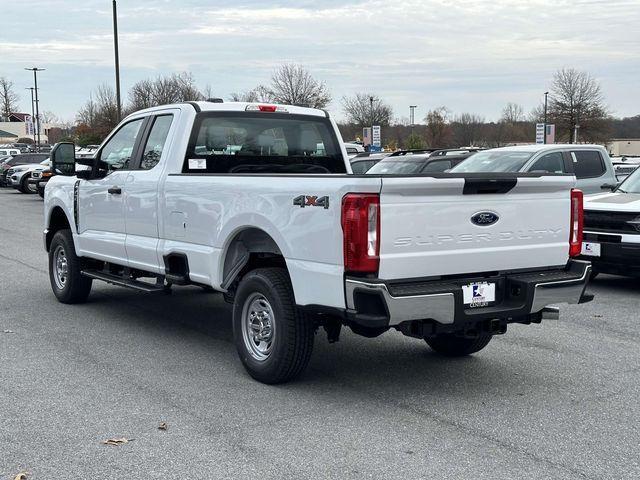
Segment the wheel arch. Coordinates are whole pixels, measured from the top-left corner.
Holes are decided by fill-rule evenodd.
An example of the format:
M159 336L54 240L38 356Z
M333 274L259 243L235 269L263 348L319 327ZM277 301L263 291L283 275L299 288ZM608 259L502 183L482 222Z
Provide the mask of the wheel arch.
M224 247L220 263L221 287L226 290L239 278L247 271L255 268L271 266L280 266L286 268L285 256L280 246L268 232L259 227L247 225L235 230Z
M72 229L70 219L62 207L57 205L52 208L47 220L47 226L45 238L45 243L46 251L49 251L52 239L56 232L65 229Z

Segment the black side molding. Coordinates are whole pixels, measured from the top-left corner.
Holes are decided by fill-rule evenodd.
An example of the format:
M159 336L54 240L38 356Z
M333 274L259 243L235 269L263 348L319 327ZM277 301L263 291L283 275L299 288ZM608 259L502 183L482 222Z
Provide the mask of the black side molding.
M501 179L491 178L465 178L465 184L463 190L463 194L467 195L474 194L503 194L508 192L516 186L517 182L517 178L505 178Z

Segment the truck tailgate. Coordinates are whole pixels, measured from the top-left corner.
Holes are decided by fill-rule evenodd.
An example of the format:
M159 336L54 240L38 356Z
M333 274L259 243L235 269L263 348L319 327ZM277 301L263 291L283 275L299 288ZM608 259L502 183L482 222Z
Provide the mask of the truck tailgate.
M567 262L569 253L570 207L570 191L575 182L574 177L561 175L490 174L468 175L460 176L416 177L382 177L381 206L381 234L379 278L384 279L414 278L499 271L563 265Z

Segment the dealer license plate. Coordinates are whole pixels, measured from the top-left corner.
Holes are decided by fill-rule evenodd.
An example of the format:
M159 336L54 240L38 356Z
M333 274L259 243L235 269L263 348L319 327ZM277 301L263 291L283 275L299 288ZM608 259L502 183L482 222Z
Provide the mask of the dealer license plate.
M601 246L599 243L587 242L583 242L582 245L581 254L587 256L601 257Z
M490 303L495 301L495 283L481 282L476 282L462 286L463 294L463 301L465 305L468 305L473 308L486 306Z

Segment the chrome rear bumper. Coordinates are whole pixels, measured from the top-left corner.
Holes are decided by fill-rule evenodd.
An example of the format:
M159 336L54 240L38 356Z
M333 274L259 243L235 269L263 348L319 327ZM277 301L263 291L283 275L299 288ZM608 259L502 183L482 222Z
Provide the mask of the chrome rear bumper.
M565 269L548 270L483 277L456 278L449 280L403 282L347 278L345 284L347 312L355 322L377 327L398 325L403 322L417 320L429 320L444 324L462 323L488 319L502 319L515 322L526 321L531 315L541 319L557 317L557 310L545 307L560 303L576 304L589 301L593 298L584 294L591 272L591 263L572 259ZM462 285L476 281L496 282L497 292L496 302L487 307L471 308L463 303Z

